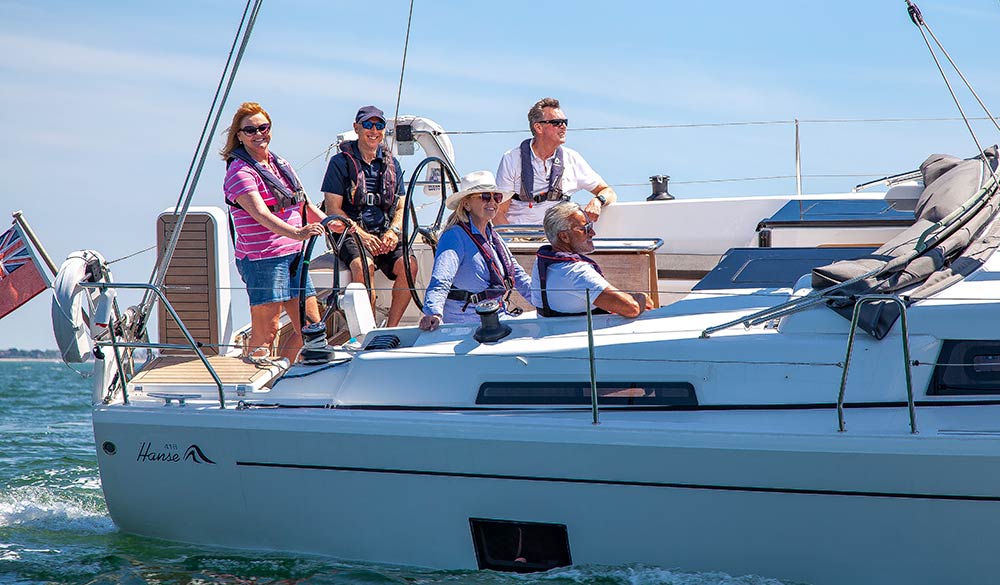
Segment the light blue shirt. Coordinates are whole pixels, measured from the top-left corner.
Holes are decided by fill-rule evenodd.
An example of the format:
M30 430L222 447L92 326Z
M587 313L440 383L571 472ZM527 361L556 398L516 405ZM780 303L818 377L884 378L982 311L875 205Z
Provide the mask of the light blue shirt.
M586 292L589 288L592 309L597 307L592 303L611 284L587 262L555 262L549 265L546 276L546 293L550 309L564 313L582 313L587 311ZM531 288L531 302L536 307L542 307L540 279L535 278ZM533 274L538 275L537 259L533 269Z
M440 315L444 323L478 322L479 318L471 305L463 312L466 302L447 299L451 287L475 293L481 292L490 286L490 275L486 260L480 252L477 246L461 227L455 225L444 232L439 239L434 265L425 296L423 313L427 315ZM526 298L530 298L531 278L513 258L506 246L501 240L504 249L499 251L497 261L505 276L506 267L499 254L510 259L514 272L513 277L516 289ZM492 227L488 225L485 237L488 245L492 240ZM480 233L475 226L470 224L473 233Z

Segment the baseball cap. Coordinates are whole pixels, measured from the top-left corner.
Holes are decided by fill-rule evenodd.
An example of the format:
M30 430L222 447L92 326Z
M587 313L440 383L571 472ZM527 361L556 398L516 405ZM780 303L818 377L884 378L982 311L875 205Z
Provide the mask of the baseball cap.
M382 110L373 105L369 105L360 108L357 113L355 122L360 123L373 118L378 118L384 121L386 120L385 116Z

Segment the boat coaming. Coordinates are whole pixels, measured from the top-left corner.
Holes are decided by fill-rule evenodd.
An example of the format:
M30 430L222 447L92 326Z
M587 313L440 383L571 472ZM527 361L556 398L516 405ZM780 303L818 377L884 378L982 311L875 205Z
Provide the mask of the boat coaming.
M94 423L102 481L111 516L123 531L172 540L238 548L306 552L351 559L442 568L477 568L469 520L478 518L566 525L574 564L648 563L668 567L770 575L815 583L975 583L1000 570L991 537L1000 522L1000 419L1000 406L920 408L921 434L909 435L904 407L850 408L848 433L837 433L834 409L660 411L604 409L599 426L591 423L589 410L565 411L424 412L327 409L172 407L131 405L95 408Z

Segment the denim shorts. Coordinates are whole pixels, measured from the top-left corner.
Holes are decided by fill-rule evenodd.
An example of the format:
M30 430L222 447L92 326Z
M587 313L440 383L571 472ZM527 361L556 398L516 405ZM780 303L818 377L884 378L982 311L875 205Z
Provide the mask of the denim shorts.
M294 278L290 273L290 267L295 258L300 258L300 254L292 254L283 256L258 260L242 259L236 259L236 265L242 279L246 286L251 306L287 301L299 297L302 264L300 259ZM305 296L315 296L316 292L310 277L306 276Z

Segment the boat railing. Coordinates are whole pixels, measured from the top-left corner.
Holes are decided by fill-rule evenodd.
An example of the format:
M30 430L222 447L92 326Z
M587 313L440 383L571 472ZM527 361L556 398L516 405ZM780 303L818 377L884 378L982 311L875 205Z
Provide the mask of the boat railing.
M222 381L206 357L199 344L190 333L160 288L152 284L144 283L91 283L81 282L80 287L99 289L102 293L109 289L149 290L158 297L163 306L176 323L188 344L172 344L145 342L134 342L118 341L115 334L113 325L108 327L110 341L96 341L97 346L111 347L115 355L115 359L119 377L122 384L123 399L124 403L128 404L127 385L124 367L120 350L132 348L161 349L192 349L208 371L217 386L220 408L225 408L224 394Z
M886 301L896 304L900 311L900 335L902 346L909 418L910 430L912 434L917 434L916 418L912 385L910 356L908 338L908 327L905 304L899 296L884 294L873 294L859 296L854 307L852 317L838 398L837 404L838 426L839 432L845 432L844 405L846 386L855 337L858 327L861 309L863 305L877 302Z

